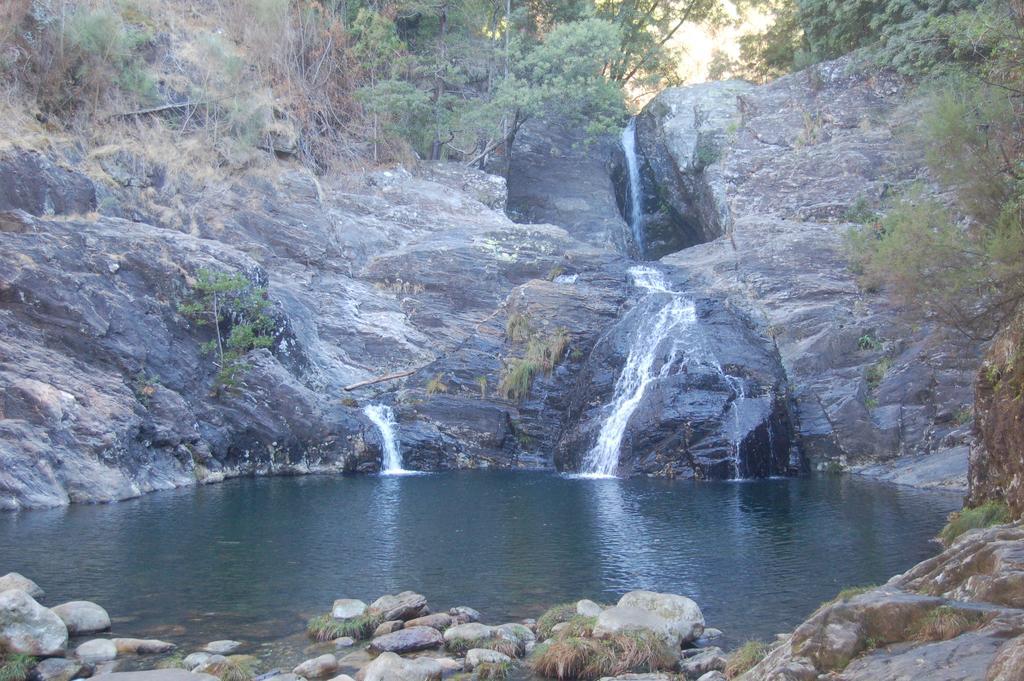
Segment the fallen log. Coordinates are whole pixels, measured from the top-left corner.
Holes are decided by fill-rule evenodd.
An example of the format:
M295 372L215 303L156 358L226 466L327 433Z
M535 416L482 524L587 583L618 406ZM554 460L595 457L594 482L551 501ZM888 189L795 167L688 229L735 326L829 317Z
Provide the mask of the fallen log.
M360 388L384 382L406 377L413 374L418 370L414 369L406 371L394 373L366 380L344 387L343 390L347 392Z

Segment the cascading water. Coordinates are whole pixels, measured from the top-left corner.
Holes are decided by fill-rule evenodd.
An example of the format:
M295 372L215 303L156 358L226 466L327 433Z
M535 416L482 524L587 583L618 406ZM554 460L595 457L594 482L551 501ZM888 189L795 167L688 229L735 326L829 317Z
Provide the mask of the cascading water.
M397 432L397 424L393 410L390 406L382 404L372 404L364 408L364 413L374 424L380 432L383 452L381 473L385 475L397 475L408 474L412 471L404 470L400 449L400 444Z
M622 134L621 144L623 148L627 169L629 185L627 199L629 203L629 213L628 220L640 257L644 257L644 242L641 175L636 150L637 133L636 128L636 119L632 118Z
M647 291L648 295L669 293L672 297L657 313L635 329L627 361L616 383L609 415L602 425L597 441L584 459L581 474L586 477L613 477L616 471L621 443L630 418L638 406L649 383L668 374L681 352L681 341L685 335L684 331L695 323L695 308L691 301L669 289L662 273L652 268L640 266L631 268L630 273L636 286ZM664 362L655 370L656 362L660 357ZM664 348L666 340L671 344Z

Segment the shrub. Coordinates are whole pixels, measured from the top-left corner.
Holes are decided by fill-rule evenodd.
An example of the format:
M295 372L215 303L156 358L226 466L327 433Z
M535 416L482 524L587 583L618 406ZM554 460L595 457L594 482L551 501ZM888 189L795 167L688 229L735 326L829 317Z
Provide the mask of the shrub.
M26 681L29 673L36 663L36 659L31 656L16 653L0 652L0 681Z
M1004 502L991 501L977 507L962 510L950 514L947 523L939 533L938 538L944 546L949 546L961 535L969 530L983 528L1010 522L1012 518L1009 508Z
M648 633L628 633L614 636L608 639L598 639L570 636L558 636L539 646L529 661L530 667L534 672L543 676L560 679L594 679L631 673L647 673L670 670L676 665L677 659L659 637Z
M913 639L924 642L949 640L958 636L965 632L977 628L985 617L980 613L956 609L949 606L943 605L935 608L926 613L912 626L911 631Z
M725 674L728 679L733 679L745 673L765 658L770 651L770 647L766 643L754 640L746 642L736 650L730 654L726 665Z
M868 389L872 391L878 388L884 378L892 368L893 362L892 358L888 357L883 357L869 367L866 372L865 379L868 385Z
M551 607L540 616L537 621L537 635L540 640L544 640L550 638L553 634L552 628L558 624L569 621L577 616L576 603L563 603Z
M532 333L530 322L528 317L520 313L514 313L508 319L506 323L506 335L509 341L514 342L523 342L529 339Z
M330 641L342 637L351 637L357 640L367 639L371 637L376 629L383 621L381 615L365 613L355 618L343 619L335 619L329 613L311 619L307 625L307 633L309 637L317 641Z
M427 381L426 388L427 395L434 395L440 393L448 393L449 386L444 382L444 378L442 374L436 374Z
M505 366L505 371L499 383L498 390L502 397L509 400L520 401L526 398L529 394L534 376L542 369L535 363L526 359L515 359Z

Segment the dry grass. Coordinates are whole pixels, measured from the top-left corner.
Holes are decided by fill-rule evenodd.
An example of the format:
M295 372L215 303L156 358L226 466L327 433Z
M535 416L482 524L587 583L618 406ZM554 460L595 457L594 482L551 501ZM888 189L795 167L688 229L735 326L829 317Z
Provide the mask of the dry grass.
M606 639L598 639L573 636L557 636L539 647L529 662L532 672L550 678L587 680L630 673L648 673L671 670L677 663L676 657L660 639L651 634L636 633L619 635Z
M351 619L335 619L329 613L311 619L307 625L307 633L310 638L320 642L328 641L347 636L359 640L371 638L375 630L383 621L379 615L365 614Z
M752 640L746 642L736 650L729 655L725 673L728 679L736 678L751 669L762 660L770 651L770 645L760 641Z
M520 642L499 636L483 639L456 639L446 642L446 649L450 652L457 655L465 655L470 649L486 649L493 650L511 657L520 657L524 652L524 644Z
M956 609L949 606L939 606L924 614L914 625L911 630L913 640L925 642L949 640L978 627L984 621L984 616L980 613Z
M567 622L577 616L576 607L576 603L564 603L553 606L543 613L537 621L537 635L539 640L546 640L554 634L552 630L554 626L563 622Z

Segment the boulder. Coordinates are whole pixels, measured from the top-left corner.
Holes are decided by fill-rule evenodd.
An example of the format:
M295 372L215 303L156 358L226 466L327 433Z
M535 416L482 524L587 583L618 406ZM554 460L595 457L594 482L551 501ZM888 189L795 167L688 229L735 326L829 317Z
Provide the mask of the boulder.
M670 631L679 636L681 643L688 643L702 636L705 624L703 615L698 605L692 600L684 596L674 594L645 591L632 591L622 596L618 602L618 606L639 608L649 611L665 620L668 624Z
M332 609L332 616L336 619L349 619L361 616L366 612L367 606L365 602L355 599L338 599L334 601Z
M1024 633L1006 642L1000 649L995 659L989 668L987 681L1012 681L1024 679Z
M510 657L500 652L488 649L482 649L476 648L468 651L465 658L465 669L467 672L471 671L481 664L506 664L512 661Z
M711 647L685 659L680 662L679 669L686 679L696 679L712 671L724 672L728 661L721 648Z
M146 671L104 673L91 678L95 681L219 681L216 677L207 674L195 673L180 669L170 668Z
M476 610L470 607L464 606L457 606L449 609L449 615L454 618L458 618L463 621L460 623L479 622L481 618L481 614Z
M536 641L536 636L532 630L523 624L515 623L506 623L496 627L496 634L502 638L515 642L520 655L524 654L527 650L532 648Z
M424 614L427 607L427 601L425 597L411 591L406 591L395 595L386 595L379 598L369 606L368 611L382 616L384 620L409 620Z
M616 606L604 610L598 617L593 631L594 638L609 638L615 635L624 633L647 632L657 636L673 649L679 648L681 641L679 635L671 630L666 620L648 610L632 607Z
M426 626L408 626L400 630L373 639L368 648L372 655L387 652L392 652L400 654L435 648L442 646L445 640L440 631L432 627Z
M373 633L374 638L375 637L386 635L402 629L406 624L401 620L392 620L390 621L385 621L378 626Z
M338 638L333 641L336 648L346 648L354 646L356 643L356 639L347 636Z
M216 640L208 643L203 649L206 653L221 655L228 655L236 651L243 645L241 642L232 640Z
M45 591L33 581L17 572L10 572L0 578L0 592L12 589L19 589L26 592L35 599L42 599L45 595Z
M214 654L207 654L206 658L191 670L200 673L213 673L219 671L218 666L228 661L226 656Z
M294 668L293 673L301 677L308 679L317 679L330 677L337 672L339 665L337 658L333 655L329 654L325 654L315 658L307 660Z
M73 601L55 606L51 609L65 624L70 635L76 635L89 634L107 630L111 628L111 620L105 609L94 603L87 601Z
M154 639L122 638L114 638L112 640L116 647L119 654L156 654L168 652L177 647L171 643Z
M62 658L47 658L37 663L29 675L29 681L69 681L73 679L91 676L93 670L91 665L77 660Z
M426 658L406 659L394 653L384 652L366 667L362 673L362 681L439 681L443 674L443 667L438 661Z
M191 671L207 663L214 654L202 651L198 651L190 654L185 657L182 662L182 667Z
M445 642L484 640L492 638L496 636L496 628L480 623L473 622L464 624L456 625L447 629L443 635Z
M453 624L453 619L449 614L441 613L434 613L436 614L427 615L410 620L405 623L405 627L428 626L442 632Z
M68 639L68 631L66 626L58 616L38 603L26 592L20 589L9 589L0 593L0 647L12 652L38 656L52 656L61 653L66 647Z
M106 639L92 639L81 644L76 648L75 653L78 659L85 663L95 663L104 662L116 659L118 652L118 648L112 640Z
M442 657L440 658L433 658L442 668L444 677L464 671L464 665L463 661L450 657Z
M577 614L586 617L597 617L602 612L603 608L595 602L587 599L584 599L577 602L576 609Z

